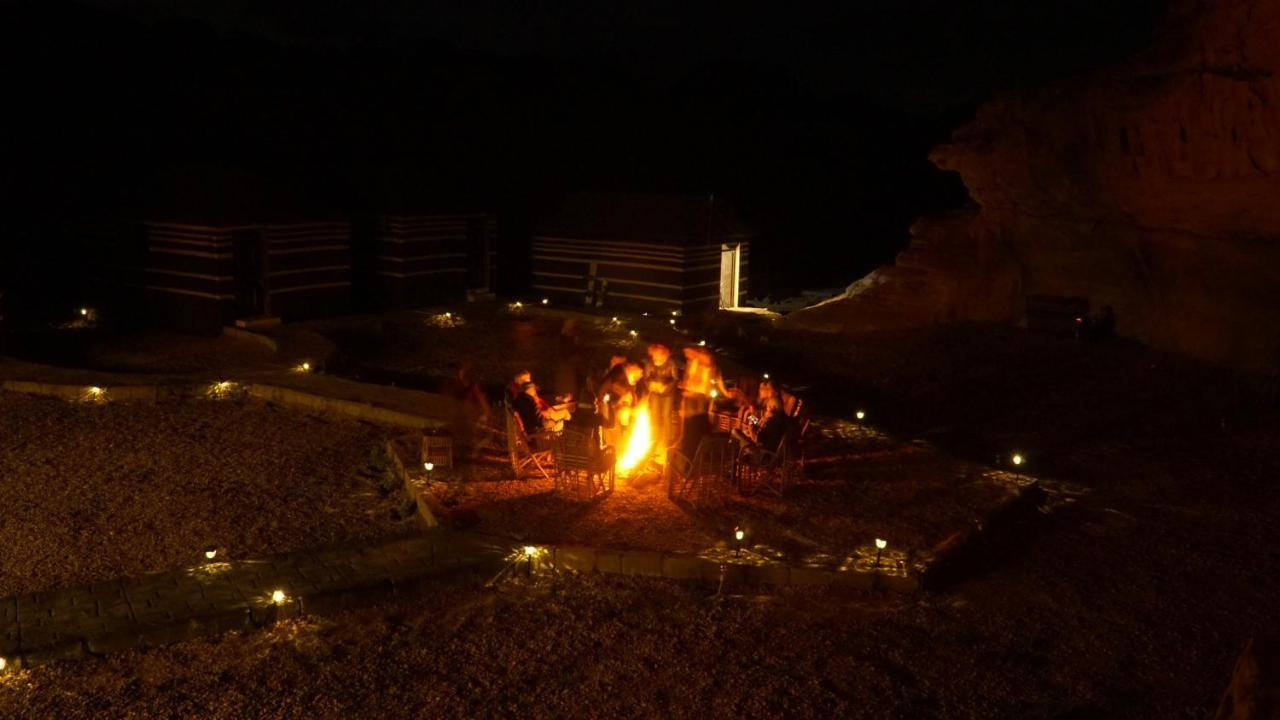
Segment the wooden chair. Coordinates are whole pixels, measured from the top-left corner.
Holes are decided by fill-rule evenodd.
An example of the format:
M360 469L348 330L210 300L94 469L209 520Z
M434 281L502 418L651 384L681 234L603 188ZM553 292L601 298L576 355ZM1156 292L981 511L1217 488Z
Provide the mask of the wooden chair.
M576 430L565 430L553 439L552 449L555 477L555 491L587 500L614 491L616 458L613 446L601 446L596 433Z
M723 412L715 412L713 415L713 427L715 432L728 434L740 426L740 421L737 415Z
M735 465L738 452L736 440L723 435L711 435L701 439L692 460L677 448L670 449L665 470L669 498L687 501L696 507L718 503L735 476Z
M452 438L445 436L423 435L421 446L420 462L425 464L429 462L433 464L434 469L453 468L453 445Z
M510 411L506 411L507 445L514 477L519 480L530 466L545 479L553 479L554 465L551 449L551 443L555 437L553 433L542 432L527 434L519 415Z
M491 404L488 415L477 420L472 431L472 456L476 457L484 453L495 453L500 455L504 452L506 434L504 428L498 425L497 420L501 416L506 403ZM512 412L508 408L507 412Z
M777 447L772 449L755 446L744 447L739 453L736 468L736 481L740 494L749 495L760 492L781 496L802 476L804 463L802 439L808 428L808 419L793 419L787 427L787 431L779 442Z

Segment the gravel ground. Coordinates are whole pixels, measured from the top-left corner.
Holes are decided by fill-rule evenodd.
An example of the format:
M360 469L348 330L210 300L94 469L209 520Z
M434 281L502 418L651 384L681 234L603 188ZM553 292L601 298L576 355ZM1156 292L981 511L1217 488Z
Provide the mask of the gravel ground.
M518 370L529 369L544 391L572 392L572 388L556 387L573 375L564 359L577 355L571 362L579 367L582 378L590 371L603 372L612 353L630 353L637 361L643 357L645 346L631 339L625 326L609 324L607 317L591 320L533 311L513 313L502 304L477 304L419 312L388 314L313 322L307 325L335 343L347 359L346 365L328 370L354 379L403 384L433 390L453 375L459 362L470 362L477 379L489 387L494 400ZM443 312L452 314L446 321Z
M108 371L162 373L221 373L232 367L239 370L249 367L269 367L274 353L267 347L245 338L223 335L212 337L153 332L102 339L91 347L88 360L91 367Z
M599 547L695 552L726 543L736 526L747 530L750 545L763 555L799 561L826 555L845 557L859 547L866 548L878 537L890 539L896 549L928 550L953 533L965 529L1014 496L1019 485L1001 473L955 460L925 444L896 441L874 430L845 421L816 418L808 444L809 460L804 481L793 486L783 499L763 494L743 498L727 492L724 504L696 508L670 500L659 472L618 479L615 493L586 504L553 494L553 483L535 475L519 481L509 480L509 465L488 465L464 470L472 479L463 483L434 482L431 489L459 524L489 534L538 543L584 544Z
M394 515L402 499L370 463L381 432L367 425L313 417L260 404L210 401L152 406L122 403L72 404L52 399L0 392L0 506L6 509L0 528L0 596L85 583L192 564L206 545L217 545L235 557L281 552L352 539L372 539L407 529Z
M369 607L327 620L300 620L262 632L41 668L0 679L0 717L194 717L620 717L1117 718L1204 718L1215 708L1246 637L1275 628L1280 578L1280 417L1260 398L1225 400L1236 381L1214 371L1128 346L1090 348L969 328L970 338L944 333L841 343L859 356L813 354L833 376L879 403L872 410L900 429L917 427L978 456L1017 440L1034 442L1031 471L1042 474L1054 497L1012 541L991 549L985 568L949 590L911 597L788 592L758 597L713 597L710 589L644 579L565 577L531 583L517 578L491 590L450 583L393 604Z

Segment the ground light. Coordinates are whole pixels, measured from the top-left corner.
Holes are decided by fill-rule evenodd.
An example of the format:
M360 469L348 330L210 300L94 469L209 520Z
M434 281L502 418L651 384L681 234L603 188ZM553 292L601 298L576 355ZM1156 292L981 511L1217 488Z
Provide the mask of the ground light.
M528 545L523 548L524 555L527 561L527 574L531 576L532 574L532 567L533 561L538 552L536 546Z
M429 482L431 479L431 474L434 469L434 463L430 462L424 462L423 465L425 471Z
M88 308L83 307L79 309L79 314L83 317L87 317L89 313L89 312Z
M856 419L861 420L865 419L866 415L865 411L859 409L855 414Z
M769 373L765 372L767 373L763 373L762 377L766 380L770 379L770 377Z
M745 537L745 531L739 527L735 527L734 531L735 545L736 543L735 552L735 556L740 556L742 543Z
M1016 466L1021 466L1025 461L1024 456L1020 453L1015 452L1011 457L1011 462Z
M673 318L669 319L669 324L673 326L676 324L676 320L673 316Z
M0 656L0 672L2 672L6 669L8 662L6 658Z
M635 330L631 330L630 332L630 336L634 338L638 336L638 332Z
M311 372L312 367L309 361L304 361L294 367L293 371L297 373L307 373Z
M541 299L541 304L544 305L548 305L549 303L549 299L545 297Z
M879 567L883 550L887 548L887 540L879 538L875 538L875 545L877 549L875 564L877 568Z
M212 560L216 558L218 552L216 548L211 546L204 550L204 555L207 560Z
M271 598L272 603L279 605L283 604L286 601L287 597L284 591L280 589L272 591Z

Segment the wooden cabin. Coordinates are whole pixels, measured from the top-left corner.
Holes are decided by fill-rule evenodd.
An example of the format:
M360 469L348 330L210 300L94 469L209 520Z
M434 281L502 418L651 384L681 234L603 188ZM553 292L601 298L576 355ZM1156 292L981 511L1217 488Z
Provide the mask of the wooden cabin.
M409 307L492 296L495 284L497 224L495 215L484 213L388 214L378 217L376 234L376 268L382 306Z
M738 221L727 203L710 196L633 195L573 195L538 221L532 239L532 286L535 292L561 304L623 309L635 311L694 313L739 306L745 298L749 247L752 232Z
M351 236L349 223L344 221L255 224L195 224L161 221L145 221L146 265L143 272L148 307L159 325L187 331L213 331L238 319L271 316L292 320L347 312L350 307L351 281Z

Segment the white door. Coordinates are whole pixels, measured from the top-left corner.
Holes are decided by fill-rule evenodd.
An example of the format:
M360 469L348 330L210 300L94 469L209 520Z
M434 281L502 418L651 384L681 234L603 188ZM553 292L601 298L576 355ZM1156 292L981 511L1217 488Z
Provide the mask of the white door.
M740 275L740 245L722 245L721 259L720 290L720 298L719 307L722 309L738 307L738 298Z

